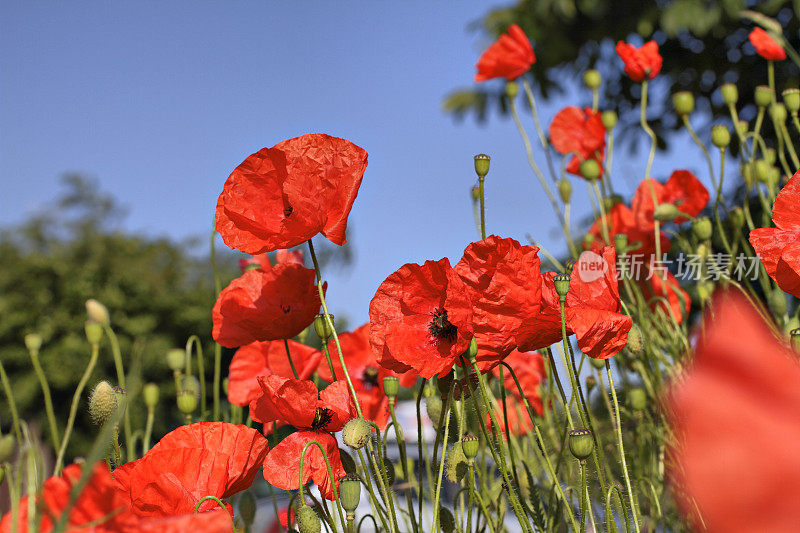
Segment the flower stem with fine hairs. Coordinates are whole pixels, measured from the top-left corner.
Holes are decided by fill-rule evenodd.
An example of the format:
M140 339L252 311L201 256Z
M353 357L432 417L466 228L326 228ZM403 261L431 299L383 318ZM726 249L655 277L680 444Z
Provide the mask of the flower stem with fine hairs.
M104 330L110 341L117 377L120 387L126 390L126 384L124 368L122 362L122 358L118 340L115 333L109 324L103 324ZM134 448L132 440L132 434L129 413L127 409L124 414L123 422L125 439L127 460L134 461Z
M397 422L394 399L389 399L389 409L398 444L402 469L406 481L410 481L410 474L407 463L407 456L404 436L401 425ZM412 528L415 533L419 530L413 508L413 503L411 495L411 489L405 491L408 513L411 519Z
M315 446L319 449L327 468L327 472L330 480L335 500L335 505L339 516L343 525L346 523L339 501L339 496L336 483L326 451L317 440L313 440L306 443L301 453L299 472L299 490L301 501L303 501L303 470L305 457L308 447Z
M50 435L54 449L58 446L60 441L53 408L50 388L48 382L40 364L38 353L38 349L28 351L36 374L41 386L45 402L46 415L48 420Z
M608 360L605 361L607 375L609 380L609 386L613 401L615 415L616 427L621 465L625 480L631 509L631 514L633 519L635 530L638 533L639 528L635 503L627 468L623 444L620 414L616 393L611 370Z

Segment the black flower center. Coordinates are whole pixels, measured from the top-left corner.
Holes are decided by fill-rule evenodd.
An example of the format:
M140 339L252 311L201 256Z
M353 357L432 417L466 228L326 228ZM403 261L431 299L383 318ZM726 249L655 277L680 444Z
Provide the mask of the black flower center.
M284 215L287 219L293 212L293 208L290 204L286 203L285 202L284 213Z
M373 387L378 387L378 369L374 367L366 367L363 373L362 380L364 384Z
M284 314L288 314L291 310L291 306L289 305L285 305L281 304L280 307L282 311Z
M326 408L319 408L319 406L316 410L314 419L312 423L312 429L319 431L325 430L326 426L332 421L333 415L333 410Z
M440 307L431 312L432 318L428 325L429 332L437 341L444 340L451 342L455 340L457 333L457 327L448 320L448 314L446 309Z

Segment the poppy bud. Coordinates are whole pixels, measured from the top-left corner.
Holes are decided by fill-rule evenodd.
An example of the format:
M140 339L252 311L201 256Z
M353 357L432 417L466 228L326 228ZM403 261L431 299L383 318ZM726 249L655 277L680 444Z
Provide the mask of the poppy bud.
M317 314L314 320L314 328L317 335L323 343L327 343L329 339L333 336L333 329L329 325L326 319L324 314ZM335 324L334 319L334 315L329 315L331 320L331 324Z
M473 360L476 356L478 351L477 340L473 337L470 342L470 344L468 350L468 359Z
M726 147L730 144L731 138L730 130L724 125L719 124L712 127L711 134L712 142L716 147L721 149Z
M200 384L198 379L194 376L185 376L181 381L181 390L188 391L193 393L199 397L200 391Z
M783 316L788 310L788 306L785 293L781 289L776 289L769 294L768 299L768 304L770 309L775 315L779 316Z
M299 533L320 533L321 529L321 521L319 516L312 508L302 502L296 511L296 522L298 527Z
M167 351L166 356L166 361L169 368L174 371L179 371L185 368L186 362L186 353L184 349L176 348Z
M506 82L505 91L507 96L511 101L516 97L519 91L519 87L517 83L513 81Z
M177 394L177 405L180 411L184 414L189 415L195 411L197 407L198 401L197 396L190 391L182 391Z
M555 275L553 279L554 283L555 289L560 298L565 298L569 290L570 283L571 279L569 274L561 273Z
M583 428L569 431L569 448L574 457L584 462L592 453L594 448L594 441L592 433L589 429Z
M795 350L796 351L800 352L800 328L796 328L790 332L792 345ZM2 462L2 459L0 459L0 462Z
M590 233L589 233L584 236L583 241L584 248L589 249L594 242L595 240L595 236Z
M800 92L797 88L785 89L782 94L784 103L787 109L792 113L797 113L800 108Z
M85 322L85 334L88 342L93 345L98 345L102 339L103 333L102 326L96 322L90 321Z
M118 399L114 389L108 381L100 381L95 387L92 392L89 399L89 413L94 424L98 426L102 426L110 420L115 413L118 407Z
M252 526L255 517L256 507L256 502L254 497L250 491L244 491L241 495L238 502L238 508L239 514L243 521L248 526Z
M775 102L770 105L770 115L774 122L780 124L784 123L787 117L787 110L784 104L779 102Z
M694 96L689 91L682 91L674 94L672 98L674 107L678 114L684 116L691 114L694 109L695 103Z
M479 440L477 436L470 434L465 434L461 439L461 448L464 455L469 463L473 462L479 450Z
M642 388L636 387L631 389L628 393L628 402L631 408L635 411L641 411L645 409L647 405L647 396L645 392Z
M622 233L617 233L619 234L614 235L614 244L616 253L619 255L626 253L628 246L628 239L627 235Z
M644 338L641 329L637 324L633 324L628 333L628 335L626 347L631 355L637 355L642 352L644 345Z
M392 400L396 397L399 391L399 379L395 376L385 376L383 379L383 386L384 392L389 399Z
M749 127L749 122L745 120L738 120L734 125L736 131L739 136L744 137L748 133Z
M442 402L441 398L437 395L432 395L426 399L426 409L429 419L433 422L434 426L438 424L441 417L442 409Z
M490 165L490 156L483 154L479 154L474 156L474 165L475 171L479 178L483 179L488 173Z
M452 533L455 529L455 522L454 517L452 513L449 509L445 507L440 505L439 510L439 522L440 530L444 533Z
M143 388L143 397L145 405L149 408L153 408L157 405L159 400L160 392L159 386L155 383L147 383Z
M353 449L361 449L367 442L370 436L371 430L369 423L362 418L355 418L348 421L343 428L342 432L343 442Z
M7 434L0 437L0 463L7 462L11 457L14 451L16 441L12 434Z
M127 390L119 386L114 386L113 388L117 401L118 409L121 409L121 413L123 413L127 406Z
M607 131L611 131L616 125L618 121L618 117L617 113L613 110L609 110L601 112L601 121L603 125Z
M348 516L352 518L360 501L361 484L358 475L354 474L349 474L340 478L339 487L338 489L340 502Z
M571 201L572 188L571 184L567 178L561 178L558 183L558 189L560 197L565 205Z
M653 218L658 221L663 222L669 222L674 220L678 215L678 211L677 207L673 204L667 203L659 204L654 211Z
M479 186L473 186L471 189L471 197L474 202L475 202L479 201L480 197L480 190Z
M728 83L721 86L720 91L724 102L728 105L735 105L738 100L738 89L736 85Z
M600 177L601 171L599 163L594 159L587 159L580 163L579 172L582 177L588 180L594 180Z
M774 90L768 87L769 86L757 86L755 90L755 97L754 97L756 105L760 107L765 107L769 105L773 100L774 96Z
M36 334L27 334L24 338L25 345L28 351L34 353L38 353L42 343L42 339L40 335Z
M731 224L734 229L739 229L743 226L745 221L745 217L744 213L739 206L732 208L729 214Z
M353 458L345 449L339 448L340 458L343 468L347 474L353 473L353 474L357 472L357 467L355 462Z
M597 382L596 378L591 375L586 377L585 383L587 388L587 394L590 393L592 389L596 386Z
M605 360L601 359L589 358L589 361L592 366L596 369L600 370L604 368L605 368Z
M445 463L445 472L448 480L454 483L458 483L463 479L467 472L467 459L463 451L461 440L452 445L449 451L448 451Z
M94 299L88 299L85 303L88 319L101 325L105 326L110 324L110 318L108 310L104 304Z
M586 87L592 90L596 89L600 86L602 78L599 72L595 69L591 69L584 72L583 76L583 80Z
M712 223L708 217L699 217L694 220L692 227L692 231L697 239L703 241L707 240L711 237L713 230Z

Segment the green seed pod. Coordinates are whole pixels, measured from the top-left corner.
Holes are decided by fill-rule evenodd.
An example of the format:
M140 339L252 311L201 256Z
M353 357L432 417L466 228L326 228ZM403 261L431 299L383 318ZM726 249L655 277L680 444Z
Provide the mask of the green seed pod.
M340 502L348 516L353 516L357 508L360 501L361 484L358 476L354 474L349 474L340 478L339 489Z
M180 411L184 414L188 415L192 413L196 410L198 402L197 396L193 393L189 391L182 391L177 394L177 405Z
M302 502L296 512L296 523L298 527L299 533L320 533L321 529L321 521L319 516L312 508Z
M391 400L395 398L399 392L399 379L395 376L385 376L383 379L383 386L384 392L389 399Z
M0 437L0 463L6 462L10 459L14 452L16 441L13 435L7 434Z
M726 147L730 144L731 138L730 130L725 125L719 124L712 127L711 134L712 142L716 147L721 149Z
M796 352L797 351L800 352L800 328L796 328L790 332L791 338L791 343ZM2 462L2 459L0 459L0 462ZM2 444L0 441L0 445Z
M747 135L749 128L749 122L745 120L738 120L734 126L736 131L739 136L743 137Z
M693 112L695 104L694 96L689 91L683 91L676 93L672 96L674 108L678 114L683 116L691 114Z
M85 303L88 318L92 321L96 322L103 326L110 325L110 316L108 310L105 305L94 299L88 299Z
M426 407L427 415L436 428L438 425L441 417L442 411L442 401L439 396L434 394L426 399Z
M787 109L792 113L797 113L800 109L800 91L796 88L791 88L783 91L782 94L784 103Z
M166 361L169 368L174 371L179 371L184 369L186 365L186 353L184 349L176 348L167 351L166 356Z
M191 392L198 396L199 396L200 392L200 383L198 379L194 376L184 376L181 381L182 390Z
M569 275L564 273L560 273L555 275L553 279L554 283L555 289L560 298L564 298L568 294L571 279Z
M617 255L621 255L627 252L628 246L628 235L621 233L617 233L619 234L614 235L614 244Z
M327 343L329 339L333 336L333 330L328 324L324 314L317 314L314 320L314 328L317 335L323 343ZM334 315L329 315L332 322L335 326Z
M160 394L160 390L159 386L155 383L147 383L143 389L143 397L146 407L150 408L154 408L158 403Z
M600 164L594 159L587 159L582 161L579 167L579 172L582 177L587 180L591 181L599 178L601 173Z
M507 97L511 100L515 99L519 91L519 87L517 83L513 81L508 81L505 86L505 90Z
M713 227L711 221L708 217L699 217L694 220L692 226L692 231L695 237L699 240L704 241L710 239L712 235L713 231Z
M452 445L446 456L445 467L445 472L448 480L454 483L457 483L461 481L467 473L467 459L463 451L461 441L458 441Z
M479 178L483 179L488 173L490 166L490 156L483 154L479 154L474 156L474 165L475 171Z
M359 449L366 445L371 434L371 428L368 422L362 418L355 418L348 421L343 428L342 433L343 440L345 444L354 449Z
M644 347L644 338L641 329L637 324L633 324L628 334L626 347L629 353L634 356L640 354Z
M441 505L439 507L439 522L440 530L444 533L452 533L455 529L455 520L453 515L451 511L447 508Z
M561 178L558 183L558 187L559 195L563 203L565 204L569 203L571 199L572 189L571 184L567 178Z
M241 495L238 502L238 510L243 522L248 526L252 526L255 517L256 509L256 503L255 498L250 491L244 491Z
M641 411L645 409L647 405L647 396L645 392L642 388L635 387L629 390L628 395L628 403L634 411Z
M27 334L24 338L25 345L28 351L32 353L38 354L42 344L42 339L40 335L36 334Z
M480 442L477 436L470 434L465 434L461 439L461 449L468 463L473 461L477 455L479 448Z
M611 131L616 125L618 121L617 113L613 110L608 110L601 113L601 121L603 125L607 131Z
M345 449L339 448L340 458L343 467L346 473L351 474L357 473L357 467L355 462L353 458Z
M118 407L118 399L113 386L108 381L100 381L95 387L92 392L89 399L89 412L94 425L101 426L108 422L114 415Z
M90 344L94 345L98 345L102 339L103 334L103 330L101 325L95 322L91 321L87 321L85 324L85 332L87 340Z
M774 96L774 91L767 86L757 86L755 90L755 97L754 97L756 105L760 107L765 107L769 105L773 100Z
M721 94L724 102L728 105L735 105L738 100L738 89L736 85L729 83L723 85L720 89Z
M777 316L782 316L788 311L788 306L785 293L781 289L776 289L770 293L768 297L768 305L771 311Z
M574 457L584 462L589 456L591 456L594 449L594 441L591 430L584 428L569 431L569 448Z
M602 79L600 74L597 70L591 69L584 72L583 76L583 80L586 87L592 90L596 89L600 86Z
M601 359L589 358L589 361L592 366L596 369L600 370L605 368L605 360Z
M777 187L780 180L780 170L776 167L771 167L769 173L767 177L766 183L771 189Z
M787 118L787 111L786 107L783 103L779 102L775 102L770 105L770 116L776 123L781 124L785 122Z
M659 204L655 209L653 216L654 219L663 223L670 222L677 218L679 213L677 208L674 204L668 203Z

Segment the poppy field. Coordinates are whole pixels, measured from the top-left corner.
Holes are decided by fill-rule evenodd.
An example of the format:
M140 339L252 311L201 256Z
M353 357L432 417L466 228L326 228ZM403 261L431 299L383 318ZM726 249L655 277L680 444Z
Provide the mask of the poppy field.
M748 21L748 49L758 55L765 79L754 91L755 120L742 120L738 85L720 85L709 134L699 133L693 93L675 92L667 107L702 162L702 172L670 167L657 154L659 139L653 128L653 82L662 71L664 46L641 38L615 43L615 67L634 85L638 105L626 118L600 106L601 72L588 68L577 100L548 117L538 112L534 81L538 47L518 24L512 24L476 58L474 82L502 86L505 105L521 138L519 149L551 210L535 216L557 221L565 253L545 249L533 226L527 243L496 233L484 200L501 186L493 177L491 154L474 154L474 175L464 178L478 234L457 260L435 257L385 273L368 306L369 322L351 327L332 314L320 247L347 247L348 216L358 207L361 182L370 178L367 147L327 133L305 133L247 155L219 184L211 252L216 300L211 309L212 339L191 338L163 355L177 394L142 380L140 359L122 349L110 308L96 299L86 301L85 367L68 406L54 402L38 356L44 339L35 331L22 338L42 393L43 426L37 430L17 412L14 383L0 360L1 398L12 417L0 421L0 480L9 496L0 532L343 532L432 533L709 531L714 532L800 532L800 285L800 90L776 76L776 64L800 63L778 20L759 15ZM614 149L624 119L643 157L630 198L618 193L626 151ZM238 276L224 284L212 248L219 241L240 255ZM80 410L87 410L95 429L91 445L76 455L70 447ZM94 382L89 378L101 359L113 360L116 380ZM169 413L183 423L162 435L153 429ZM146 407L143 425L129 411L134 397ZM590 212L577 213L571 208L577 195L587 198Z

